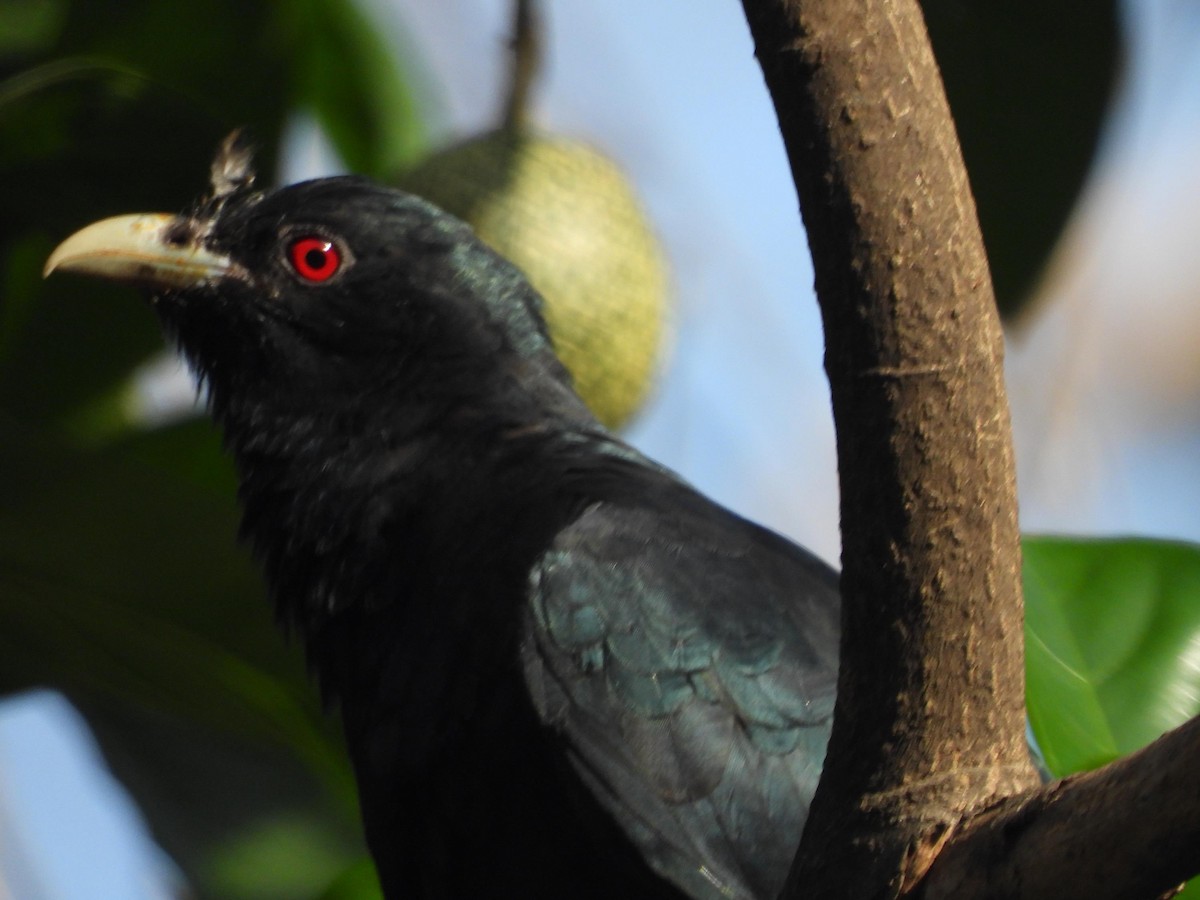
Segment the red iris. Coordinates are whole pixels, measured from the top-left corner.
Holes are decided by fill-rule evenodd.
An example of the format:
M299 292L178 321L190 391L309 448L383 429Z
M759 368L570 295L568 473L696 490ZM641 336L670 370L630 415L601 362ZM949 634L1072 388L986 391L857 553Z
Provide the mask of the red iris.
M289 247L289 259L296 272L306 280L317 283L326 281L338 271L341 265L341 255L336 245L324 238L313 236L306 236L294 240Z

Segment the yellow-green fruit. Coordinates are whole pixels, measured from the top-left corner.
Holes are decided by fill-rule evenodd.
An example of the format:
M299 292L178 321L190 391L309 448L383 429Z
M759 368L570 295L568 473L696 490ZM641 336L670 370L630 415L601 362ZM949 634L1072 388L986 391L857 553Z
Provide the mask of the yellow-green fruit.
M582 142L530 132L501 129L437 153L402 178L400 185L470 223L482 240L520 267L545 299L545 316L557 353L572 374L578 391L601 421L613 428L623 425L644 402L658 367L667 319L667 274L664 255L623 173L609 159Z

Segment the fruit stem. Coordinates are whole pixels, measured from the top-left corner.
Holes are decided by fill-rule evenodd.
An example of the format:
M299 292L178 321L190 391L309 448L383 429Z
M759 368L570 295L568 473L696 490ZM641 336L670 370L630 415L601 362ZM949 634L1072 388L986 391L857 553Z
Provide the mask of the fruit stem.
M513 33L510 43L512 54L509 89L504 108L503 127L508 130L519 130L527 123L530 90L540 68L541 58L541 43L540 20L535 10L535 0L515 0Z

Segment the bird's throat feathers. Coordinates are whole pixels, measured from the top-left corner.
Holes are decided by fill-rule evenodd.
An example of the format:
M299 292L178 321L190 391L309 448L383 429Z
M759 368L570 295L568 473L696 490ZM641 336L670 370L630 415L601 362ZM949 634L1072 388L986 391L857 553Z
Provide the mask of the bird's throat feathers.
M564 450L564 435L592 433L593 426L559 416L535 421L492 406L447 405L443 400L370 398L335 409L321 402L307 407L271 397L255 402L251 391L222 400L218 417L239 471L243 534L262 565L280 616L310 636L338 614L420 602L421 595L447 595L446 581L468 572L473 581L519 589L527 566L556 530L576 515L587 490L579 491L578 473L592 465L590 443L584 438ZM490 558L490 547L527 547L528 560Z

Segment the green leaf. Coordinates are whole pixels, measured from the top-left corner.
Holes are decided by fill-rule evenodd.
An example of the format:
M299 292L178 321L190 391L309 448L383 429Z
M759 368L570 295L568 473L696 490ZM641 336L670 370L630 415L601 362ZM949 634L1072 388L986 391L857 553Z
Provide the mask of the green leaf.
M227 461L219 456L212 430L192 423L148 433L95 451L83 451L50 434L0 417L0 646L0 692L50 684L68 694L87 715L113 765L149 816L160 839L193 879L212 877L216 838L300 805L340 834L349 854L359 853L353 780L336 722L323 713L296 646L289 647L272 623L259 577L234 539L238 522ZM308 896L330 879L332 863L313 876ZM211 473L199 465L203 449L221 469Z
M0 314L0 409L24 420L45 423L76 420L121 394L134 367L162 348L162 339L153 317L134 291L109 284L94 284L64 276L42 281L41 268L54 244L41 235L29 235L18 240L9 256L4 278L11 288Z
M318 900L384 900L375 865L370 858L364 856L342 872L320 896Z
M247 900L282 900L286 898L312 898L315 886L327 884L346 870L357 858L360 848L348 846L343 836L331 830L327 822L309 815L306 811L288 811L258 823L243 832L230 836L213 856L208 881L217 896L243 898Z
M35 52L44 48L52 43L61 27L66 12L67 0L0 0L0 20L6 24L0 31L0 60L7 56L15 56Z
M957 0L921 0L924 14L955 121L977 206L999 304L1010 317L1028 297L1071 212L1090 168L1119 70L1118 4L1111 0L1080 5L1074 0L992 3Z
M1028 538L1024 541L1029 719L1049 767L1057 775L1093 768L1141 747L1200 712L1200 546L1140 539L1073 540L1054 538Z
M1030 722L1048 767L1057 775L1094 768L1141 747L1200 712L1200 546L1142 539L1082 539L1026 537L1023 542L1026 618L1027 702ZM1179 897L1200 898L1200 880L1193 880Z
M424 132L416 113L415 104L393 54L379 35L379 31L350 0L297 0L280 8L295 72L298 105L310 109L351 171L380 178L392 176L416 159L425 146Z

